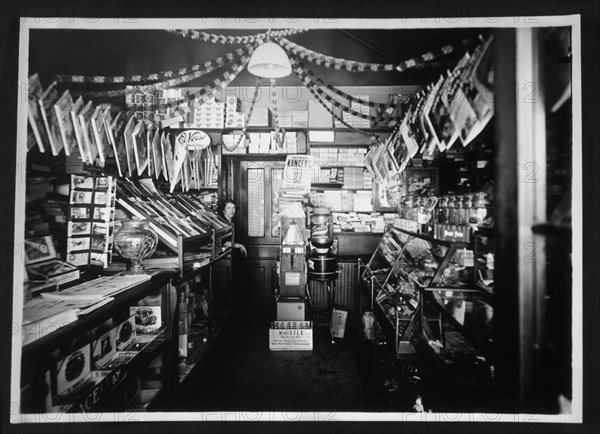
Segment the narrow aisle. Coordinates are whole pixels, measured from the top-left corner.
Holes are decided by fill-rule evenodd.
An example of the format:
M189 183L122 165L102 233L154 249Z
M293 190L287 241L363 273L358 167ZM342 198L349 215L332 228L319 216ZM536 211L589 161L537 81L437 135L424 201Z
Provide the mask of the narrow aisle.
M188 387L188 391L182 401L181 411L242 411L359 411L364 408L363 394L354 349L350 341L331 342L327 328L316 328L313 344L313 351L287 352L271 352L268 347L268 323L240 322L231 324L229 332L202 369L202 374Z

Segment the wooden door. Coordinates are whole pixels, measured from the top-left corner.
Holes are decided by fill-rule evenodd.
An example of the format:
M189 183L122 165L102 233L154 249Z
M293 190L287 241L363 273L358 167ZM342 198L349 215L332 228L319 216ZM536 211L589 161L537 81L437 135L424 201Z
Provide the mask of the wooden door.
M237 186L237 200L239 207L240 235L236 234L237 240L245 244L249 255L244 262L245 266L243 291L248 291L249 309L266 321L274 320L274 295L278 284L277 263L279 256L280 239L277 209L277 196L282 180L284 162L280 160L276 161L254 161L240 160L239 165L239 170L233 172L233 185Z

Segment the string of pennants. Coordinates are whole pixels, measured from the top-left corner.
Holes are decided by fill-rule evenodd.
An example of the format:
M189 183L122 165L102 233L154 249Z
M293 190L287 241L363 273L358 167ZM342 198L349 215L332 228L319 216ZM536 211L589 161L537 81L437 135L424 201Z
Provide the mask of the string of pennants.
M163 81L145 85L139 85L135 88L141 92L150 92L175 87L201 77L234 62L240 62L246 64L254 50L256 46L248 45L246 47L238 49L234 51L206 62L201 65L194 65L189 68L183 68L177 71L170 71L142 76L141 75L108 77L100 76L86 76L58 75L55 79L60 82L107 84L118 83L139 83L151 81L155 81L161 78L176 76ZM127 94L127 90L122 88L105 91L94 91L78 92L78 94L91 98L112 97L119 97ZM228 78L226 73L223 78ZM235 69L240 69L237 65Z
M180 36L206 42L226 44L240 44L255 43L266 39L269 37L276 37L289 36L307 31L309 29L287 29L264 32L252 35L240 36L230 36L214 34L192 29L166 29L167 32L176 34Z
M302 59L318 65L337 70L344 70L350 72L388 72L395 71L402 72L412 68L416 68L423 67L426 63L464 48L472 43L471 39L464 39L460 44L452 45L446 45L437 50L428 52L414 58L395 64L386 64L361 62L334 57L319 53L297 44L284 37L276 38L281 46L287 51L294 54Z
M388 121L391 116L399 109L403 101L399 99L394 99L390 102L386 103L374 103L368 104L360 98L355 98L330 85L320 86L317 81L323 83L321 79L313 80L310 77L315 75L310 70L306 70L303 63L298 61L294 56L291 56L293 65L292 69L307 88L314 94L319 95L319 100L330 104L334 107L353 116L371 121L375 125L379 125ZM339 96L352 102L357 102L361 101L370 107L376 107L378 114L375 116L357 111L350 106L342 103L326 93L322 88L322 86ZM340 120L339 116L333 115L341 122L347 125L346 121ZM323 106L327 109L327 104ZM368 136L372 133L366 133Z

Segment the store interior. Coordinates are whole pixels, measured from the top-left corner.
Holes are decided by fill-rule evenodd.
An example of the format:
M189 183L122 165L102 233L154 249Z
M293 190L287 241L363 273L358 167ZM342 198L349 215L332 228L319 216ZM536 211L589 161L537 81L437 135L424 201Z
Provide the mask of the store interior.
M258 28L177 27L177 20L165 20L165 29L29 28L27 113L19 127L18 152L26 163L25 182L17 185L17 243L22 242L25 268L16 272L15 296L22 297L21 351L12 375L22 413L277 411L294 412L379 413L460 412L570 414L573 400L573 300L575 296L572 218L573 141L571 27L456 27L386 28Z

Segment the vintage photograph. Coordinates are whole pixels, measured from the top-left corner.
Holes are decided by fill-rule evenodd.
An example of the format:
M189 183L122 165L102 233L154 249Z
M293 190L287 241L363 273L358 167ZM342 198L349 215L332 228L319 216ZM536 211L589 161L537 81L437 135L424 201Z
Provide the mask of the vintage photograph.
M146 422L206 421L209 413L227 426L226 414L243 423L250 412L263 422L287 421L394 422L399 432L406 422L550 423L581 424L586 406L583 371L585 290L583 208L589 199L582 171L585 143L582 108L584 58L581 15L470 17L286 18L282 12L261 19L175 18L20 20L19 79L34 90L18 109L15 150L23 168L15 185L15 243L33 254L42 247L27 238L29 226L42 224L54 241L59 266L78 268L79 279L32 292L21 263L14 262L12 321L21 324L24 310L46 291L104 303L76 314L56 309L39 314L25 337L18 326L13 332L10 371L11 424L36 424L35 415L63 417L65 422L115 422L115 415L131 414ZM184 132L202 137L202 147L174 139ZM50 333L34 332L66 320ZM115 327L99 331L107 321Z

